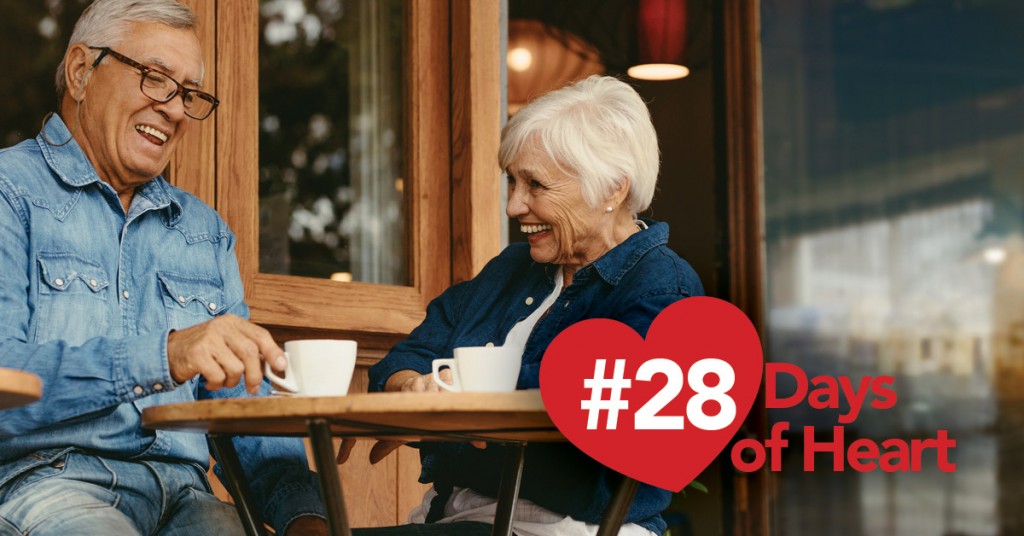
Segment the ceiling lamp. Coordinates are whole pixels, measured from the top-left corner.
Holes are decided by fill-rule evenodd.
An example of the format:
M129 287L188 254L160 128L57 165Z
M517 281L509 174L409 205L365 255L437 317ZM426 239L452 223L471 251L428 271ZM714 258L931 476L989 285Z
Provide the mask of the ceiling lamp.
M532 99L577 80L596 74L603 74L605 70L598 52L593 46L571 33L558 29L535 20L521 19L510 19L508 30L508 50L506 59L508 68L508 109L510 116Z
M686 0L639 0L637 12L638 62L627 70L627 74L635 79L654 80L670 80L686 77L691 71L682 63L686 52L687 34L687 17Z

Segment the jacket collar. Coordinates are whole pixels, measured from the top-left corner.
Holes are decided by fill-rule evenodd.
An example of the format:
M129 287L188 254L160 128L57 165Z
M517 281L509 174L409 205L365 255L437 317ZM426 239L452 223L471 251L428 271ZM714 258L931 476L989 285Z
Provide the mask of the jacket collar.
M616 286L621 280L636 264L643 256L656 247L667 244L669 226L665 223L646 218L638 218L647 224L648 228L634 234L592 263L577 270L573 277L573 283L585 281L589 278L591 272L595 272L610 285ZM554 275L561 266L551 264L546 266L545 272L550 281L554 282Z
M74 188L82 188L90 184L101 182L99 176L59 115L54 114L44 123L42 132L35 138L48 165L61 181ZM161 176L157 176L136 189L134 205L137 201L145 204L139 207L140 211L159 209L167 209L165 216L169 225L174 225L181 216L182 207L172 196L169 190L170 186ZM47 139L59 143L65 140L69 140L66 144L58 146L47 143Z

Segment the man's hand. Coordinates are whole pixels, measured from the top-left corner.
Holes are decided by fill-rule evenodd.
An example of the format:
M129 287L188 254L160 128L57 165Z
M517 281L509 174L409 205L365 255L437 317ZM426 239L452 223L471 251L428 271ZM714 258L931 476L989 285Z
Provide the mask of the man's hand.
M328 536L328 528L327 521L322 518L310 515L306 515L297 518L288 525L285 532L286 536Z
M171 332L168 336L167 351L170 373L175 382L184 383L199 373L205 378L207 388L211 390L236 386L244 375L247 392L256 393L263 379L262 364L264 360L270 363L274 370L283 372L287 364L283 351L275 342L267 330L235 315L224 315L186 329Z

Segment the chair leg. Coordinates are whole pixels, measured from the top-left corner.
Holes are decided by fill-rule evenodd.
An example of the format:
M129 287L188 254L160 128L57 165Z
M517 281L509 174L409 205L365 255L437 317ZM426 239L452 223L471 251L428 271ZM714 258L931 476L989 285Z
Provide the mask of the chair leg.
M329 529L332 536L350 536L350 529L347 518L341 484L336 461L336 454L333 447L330 425L325 419L308 419L307 424L311 442L321 495L326 510Z
M626 517L630 506L639 486L639 482L632 478L623 476L621 482L615 491L609 504L606 508L600 525L596 536L611 536L618 533Z
M516 505L520 487L525 455L525 444L514 444L506 447L505 458L496 506L495 520L492 530L492 536L511 536Z
M223 469L226 479L225 484L235 501L237 510L247 536L267 536L262 519L256 508L235 449L232 440L232 436L215 434L210 434L210 438L215 457Z

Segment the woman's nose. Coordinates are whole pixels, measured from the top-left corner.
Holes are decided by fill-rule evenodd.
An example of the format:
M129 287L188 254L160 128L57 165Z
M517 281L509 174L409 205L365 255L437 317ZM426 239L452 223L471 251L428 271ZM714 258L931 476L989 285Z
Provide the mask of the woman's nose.
M508 217L513 218L526 214L528 210L525 203L523 201L522 196L517 193L515 188L510 188L509 191L508 201L506 209L506 213Z

